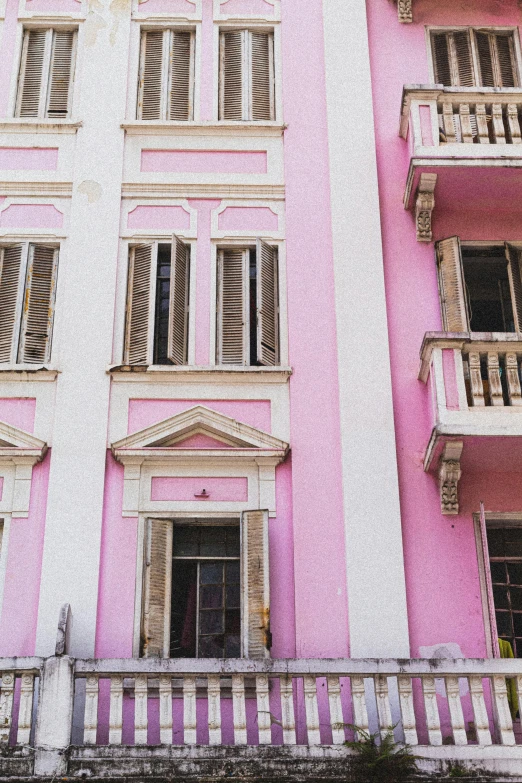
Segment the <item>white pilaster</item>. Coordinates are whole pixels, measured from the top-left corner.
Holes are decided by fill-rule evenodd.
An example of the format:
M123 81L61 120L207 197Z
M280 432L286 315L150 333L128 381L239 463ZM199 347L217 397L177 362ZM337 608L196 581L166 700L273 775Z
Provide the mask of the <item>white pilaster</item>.
M352 657L409 657L409 642L389 358L372 97L365 0L326 0L324 4L326 81L335 275L343 465L343 481L346 534L350 643Z

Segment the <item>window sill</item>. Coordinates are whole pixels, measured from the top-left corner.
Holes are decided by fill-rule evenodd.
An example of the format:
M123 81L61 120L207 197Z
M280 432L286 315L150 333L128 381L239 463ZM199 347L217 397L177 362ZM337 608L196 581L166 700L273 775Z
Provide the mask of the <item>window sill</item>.
M210 383L214 382L227 383L287 383L292 372L291 367L241 367L205 366L179 366L157 365L146 366L112 365L107 370L115 382L153 383L173 381L179 382L181 376L184 381Z
M46 134L50 133L71 134L75 134L82 125L82 121L64 120L56 120L37 118L21 118L18 117L0 120L0 133L33 133Z
M183 122L175 121L154 121L137 120L126 122L121 125L128 135L170 135L174 133L178 135L191 135L220 136L224 135L255 136L281 136L287 126L277 122L249 122L213 121L205 122L187 121Z
M51 381L55 381L60 371L56 369L42 365L12 364L4 365L0 364L0 382L13 381L42 381L46 382Z

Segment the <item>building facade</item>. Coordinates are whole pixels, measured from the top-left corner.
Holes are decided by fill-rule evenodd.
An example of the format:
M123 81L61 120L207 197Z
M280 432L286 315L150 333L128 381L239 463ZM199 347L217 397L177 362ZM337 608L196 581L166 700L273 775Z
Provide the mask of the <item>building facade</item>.
M233 775L305 775L346 775L348 724L395 735L418 748L425 774L464 764L514 776L522 761L516 688L522 696L522 669L517 661L500 661L501 647L522 658L522 501L518 490L522 351L522 283L517 188L522 146L521 11L516 0L485 2L229 0L0 0L0 656L0 742L18 748L2 769L17 775L214 775L227 763Z

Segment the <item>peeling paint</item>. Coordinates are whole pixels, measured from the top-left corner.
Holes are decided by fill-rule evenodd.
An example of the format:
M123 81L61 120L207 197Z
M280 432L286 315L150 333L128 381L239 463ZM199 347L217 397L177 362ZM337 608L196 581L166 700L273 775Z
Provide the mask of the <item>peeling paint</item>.
M131 11L131 0L111 0L109 10L113 18L110 34L110 42L111 46L115 46L117 34L119 27L120 21L129 18Z
M97 201L101 198L103 191L102 186L98 182L91 180L84 180L78 187L78 192L87 196L88 202L89 204L93 203Z
M94 46L100 31L107 27L107 23L99 13L94 8L103 10L103 7L99 0L93 0L90 3L90 8L85 22L84 31L84 44L86 48L90 48Z

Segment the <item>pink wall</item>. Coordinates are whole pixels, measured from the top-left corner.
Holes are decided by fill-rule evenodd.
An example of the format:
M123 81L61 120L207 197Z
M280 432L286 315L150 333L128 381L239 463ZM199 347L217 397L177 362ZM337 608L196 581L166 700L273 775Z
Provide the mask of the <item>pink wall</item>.
M0 149L0 169L13 170L56 170L58 163L58 148L10 148L4 147Z
M269 433L271 432L271 404L269 400L159 400L130 399L129 406L128 433L139 431L155 423L166 419L195 406L201 405Z
M34 422L36 410L36 399L32 398L0 398L0 420L25 431L32 434L34 430Z
M210 501L218 501L245 502L248 498L248 478L210 477L153 477L151 483L151 500L158 501L187 501L202 500L201 495L205 493Z
M38 204L11 204L0 213L0 226L4 228L43 228L48 229L63 227L63 214L52 205Z
M184 150L144 150L141 154L141 172L156 172L242 174L262 174L267 172L267 153L263 151L234 151Z

